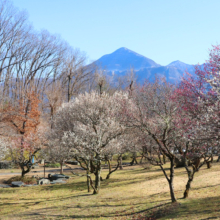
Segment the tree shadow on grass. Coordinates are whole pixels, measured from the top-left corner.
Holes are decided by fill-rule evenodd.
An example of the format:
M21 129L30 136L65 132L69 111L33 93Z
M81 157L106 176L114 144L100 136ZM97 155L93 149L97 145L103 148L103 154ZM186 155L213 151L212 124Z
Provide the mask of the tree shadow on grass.
M21 217L25 215L33 215L34 219L44 217L45 215L50 218L60 219L61 217L66 219L66 215L51 215L49 211L50 210L52 210L52 213L56 213L57 209L61 208L63 213L65 210L72 209L74 211L75 208L80 208L85 209L85 211L89 208L94 209L107 207L111 209L110 212L105 215L101 217L115 217L114 212L111 212L114 209L120 207L125 210L123 215L123 210L118 213L117 212L117 216L124 216L136 214L139 214L147 210L138 211L140 212L135 212L127 208L131 206L136 207L142 206L147 203L143 201L141 202L137 202L138 196L131 196L129 199L129 204L124 200L120 203L117 198L111 199L110 201L105 198L102 198L101 204L96 204L92 203L92 199L90 204L82 205L85 207L76 206L77 201L73 198L87 197L94 196L90 194L81 194L79 195L62 196L56 197L50 197L49 199L40 197L31 199L32 200L23 198L19 200L19 203L14 202L13 198L9 199L9 202L0 205L0 209L8 206L12 207L15 206L17 214ZM83 215L83 211L82 214L76 215L67 216L67 219L76 218L91 218L100 217L100 215L93 215L89 216L87 215ZM31 211L28 211L27 208L33 207L36 205L44 206L46 204L51 204L52 206L44 209L39 209ZM74 202L64 206L59 204L56 207L52 205L59 201L63 201L64 202L70 200ZM150 198L149 199L157 197L159 195L163 197L165 196L160 193L156 193L151 195L151 197L146 196L146 197L142 199ZM160 200L159 203L167 201L171 199L166 199L164 200ZM158 200L156 200L151 204L158 203ZM150 211L156 206L149 208ZM43 214L44 210L48 210L48 212L44 213ZM79 201L79 203L83 203L86 201ZM107 204L103 204L102 202L107 202Z
M123 219L127 219L127 217L133 217L133 219L138 219L134 217L140 216L149 217L147 216L153 217L152 212L155 216L155 210L158 212L160 210L170 204L170 201L169 203L161 204L145 209L136 212L132 209L129 210L127 209L122 210L118 211L113 211L106 214L92 214L88 215L82 214L74 214L76 215L70 214L72 215L64 214L55 214L55 212L51 211L56 209L56 207L45 208L37 210L32 211L34 212L22 213L17 216L17 217L21 217L26 216L30 217L34 219L44 219L45 217L55 219L86 219L107 218L111 218L111 217ZM63 210L68 210L73 207L66 206L61 208L65 209ZM114 205L114 207L118 207L122 205ZM96 206L92 206L90 207L95 208L96 208ZM103 207L101 206L97 206L98 207ZM158 213L157 212L157 217L158 215ZM50 213L53 212L53 214ZM146 219L148 218L143 218Z
M217 187L215 186L220 186L220 184L216 184L214 185L210 185L202 187L193 187L192 190L198 190L208 188Z
M42 187L43 189L47 191L47 190L49 191L64 190L66 189L67 190L82 191L87 189L86 180L84 181L76 182L66 183L60 184L46 185Z
M181 206L179 206L178 213L171 213L167 216L168 219L176 217L177 214L180 219L184 217L188 216L188 219L193 219L194 217L192 216L198 216L196 217L202 220L209 219L219 219L220 215L220 196L216 196L218 197L211 197L196 199L188 199L183 202L185 203L181 203ZM206 218L205 215L208 215Z

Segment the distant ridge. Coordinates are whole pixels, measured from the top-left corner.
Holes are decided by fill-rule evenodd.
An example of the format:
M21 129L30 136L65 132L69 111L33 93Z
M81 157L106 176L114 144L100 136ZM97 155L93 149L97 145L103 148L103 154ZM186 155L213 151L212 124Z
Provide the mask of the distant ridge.
M108 71L108 74L120 75L121 76L123 75L132 68L133 68L136 73L139 82L146 80L144 79L154 80L156 75L161 76L165 76L168 82L175 83L180 81L183 75L187 70L190 74L194 74L194 66L189 64L184 63L178 60L172 62L166 66L162 66L158 64L154 61L127 48L122 47L110 54L107 54L103 56L95 62L96 65Z

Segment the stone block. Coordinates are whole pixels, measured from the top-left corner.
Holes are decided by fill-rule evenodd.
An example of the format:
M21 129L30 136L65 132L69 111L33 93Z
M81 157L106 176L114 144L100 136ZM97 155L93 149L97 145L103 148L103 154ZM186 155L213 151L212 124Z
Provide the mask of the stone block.
M70 177L66 175L61 174L57 174L51 175L53 174L48 174L48 177L51 181L61 179L69 179Z
M25 184L21 181L15 181L11 183L12 187L20 187L24 185Z
M11 188L11 186L3 184L0 184L0 188Z
M62 179L58 179L56 180L51 181L51 184L62 183L63 183L63 184L67 182Z
M38 185L41 185L50 184L50 180L48 179L41 179L39 180L38 181Z

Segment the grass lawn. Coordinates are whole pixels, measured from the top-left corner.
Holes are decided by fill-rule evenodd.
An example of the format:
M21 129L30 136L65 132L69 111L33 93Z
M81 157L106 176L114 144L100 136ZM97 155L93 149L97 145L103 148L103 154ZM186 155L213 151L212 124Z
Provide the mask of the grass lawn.
M214 163L212 168L208 169L204 166L196 175L188 199L182 199L187 179L187 175L184 168L175 169L175 175L174 184L176 196L178 203L173 205L170 201L169 189L167 181L158 167L154 167L150 170L145 170L140 166L127 167L123 170L115 171L109 180L104 180L101 184L101 190L99 195L93 195L87 192L85 177L72 177L67 184L51 185L6 189L0 188L0 219L101 219L146 219L150 216L154 219L220 219L220 163ZM102 176L107 176L104 170Z

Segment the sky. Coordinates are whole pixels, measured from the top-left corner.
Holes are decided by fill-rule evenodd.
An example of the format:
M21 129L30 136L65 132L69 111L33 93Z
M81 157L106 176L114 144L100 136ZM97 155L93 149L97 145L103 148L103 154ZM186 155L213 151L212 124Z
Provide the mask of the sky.
M22 10L26 10L29 15L29 20L37 30L47 29L51 34L58 34L74 48L78 48L86 53L88 57L88 62L94 61L98 59L102 56L113 52L121 47L125 47L149 58L161 65L166 65L176 60L189 64L201 64L208 60L209 50L213 45L220 44L220 15L219 17L220 4L220 0L11 0L18 9Z

